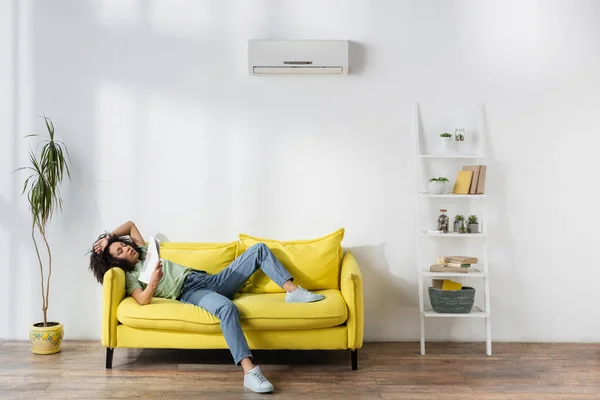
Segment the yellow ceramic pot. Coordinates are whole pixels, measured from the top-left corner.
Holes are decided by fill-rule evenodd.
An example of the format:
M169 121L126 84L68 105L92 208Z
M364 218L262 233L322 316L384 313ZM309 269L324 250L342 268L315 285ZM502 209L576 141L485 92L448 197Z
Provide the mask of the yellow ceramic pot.
M43 323L39 323L33 324L30 329L30 337L32 344L32 352L35 354L52 354L60 352L61 348L61 344L64 334L63 324L55 322L48 322L48 326L44 328Z

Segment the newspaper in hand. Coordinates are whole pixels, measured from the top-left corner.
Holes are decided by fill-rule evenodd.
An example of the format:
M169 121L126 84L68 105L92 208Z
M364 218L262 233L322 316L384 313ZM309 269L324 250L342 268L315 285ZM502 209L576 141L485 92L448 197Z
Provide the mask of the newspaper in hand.
M138 280L144 283L148 284L155 268L160 258L160 242L156 237L150 236L149 238L146 257L143 263Z

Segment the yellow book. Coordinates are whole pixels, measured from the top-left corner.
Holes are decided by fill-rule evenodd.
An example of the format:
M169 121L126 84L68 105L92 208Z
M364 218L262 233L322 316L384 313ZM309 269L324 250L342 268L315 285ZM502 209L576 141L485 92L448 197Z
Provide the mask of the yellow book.
M462 290L462 284L451 280L444 280L442 286L442 290Z
M454 194L469 194L472 179L473 175L473 171L459 171L457 175L453 191Z

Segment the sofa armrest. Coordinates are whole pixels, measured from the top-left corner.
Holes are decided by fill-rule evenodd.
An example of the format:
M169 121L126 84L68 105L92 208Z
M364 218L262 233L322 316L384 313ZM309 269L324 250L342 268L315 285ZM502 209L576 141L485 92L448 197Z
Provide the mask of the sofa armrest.
M342 261L340 280L340 290L348 308L348 317L347 321L348 333L348 347L353 350L361 348L363 344L364 326L363 284L362 277L358 264L352 253L349 250L345 255Z
M121 301L125 298L126 293L125 272L120 268L112 268L105 273L103 281L102 328L102 346L109 348L115 348L117 345L117 327L118 323L117 314L117 309Z

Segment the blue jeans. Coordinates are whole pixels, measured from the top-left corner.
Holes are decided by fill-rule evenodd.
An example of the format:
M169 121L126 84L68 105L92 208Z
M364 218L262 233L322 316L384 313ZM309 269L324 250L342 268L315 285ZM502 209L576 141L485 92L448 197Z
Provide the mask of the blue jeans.
M220 319L220 325L225 339L233 356L236 366L243 358L252 357L251 353L239 321L238 310L231 300L253 273L260 269L277 284L281 287L286 281L294 279L289 272L284 268L271 251L263 242L248 248L245 252L222 271L217 274L207 274L202 271L195 271L186 276L179 299L182 302L196 305L206 310Z

